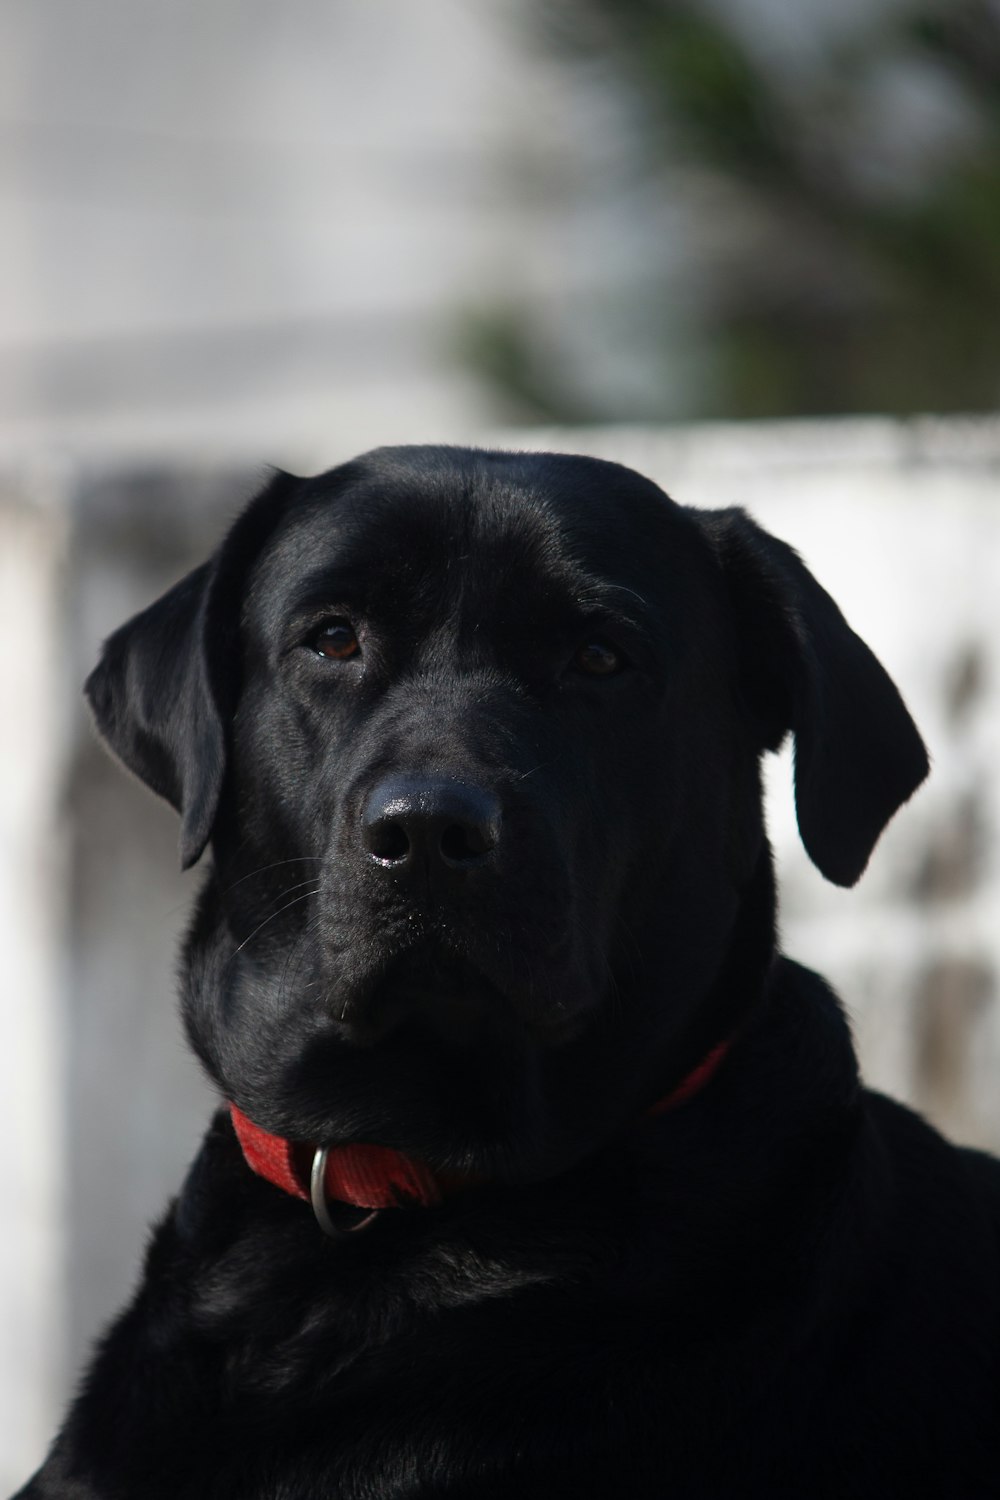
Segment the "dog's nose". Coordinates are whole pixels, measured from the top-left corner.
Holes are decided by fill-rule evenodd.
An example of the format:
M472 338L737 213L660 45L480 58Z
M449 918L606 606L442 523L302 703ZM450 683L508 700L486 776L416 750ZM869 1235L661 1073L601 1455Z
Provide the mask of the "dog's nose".
M410 866L421 866L429 870L442 865L457 871L468 871L484 863L498 842L501 818L500 804L495 795L480 787L444 778L395 777L378 784L369 797L362 816L364 846L371 860L385 868L401 871Z

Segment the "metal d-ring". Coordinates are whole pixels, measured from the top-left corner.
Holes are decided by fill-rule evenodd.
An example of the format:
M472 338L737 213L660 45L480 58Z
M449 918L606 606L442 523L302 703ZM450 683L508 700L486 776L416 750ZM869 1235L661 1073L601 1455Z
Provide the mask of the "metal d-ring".
M343 1226L335 1224L330 1214L327 1199L325 1179L328 1151L328 1147L318 1147L314 1153L310 1177L310 1198L315 1217L322 1231L332 1238L339 1239L349 1234L356 1233L370 1226L378 1218L380 1210L375 1208L355 1223Z

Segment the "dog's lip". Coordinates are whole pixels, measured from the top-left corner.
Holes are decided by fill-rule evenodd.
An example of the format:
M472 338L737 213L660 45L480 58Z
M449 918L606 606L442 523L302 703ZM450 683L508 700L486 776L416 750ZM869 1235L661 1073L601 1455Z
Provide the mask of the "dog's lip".
M415 1024L431 1038L436 1032L443 1042L477 1050L517 1038L544 1047L558 1046L575 1038L592 1007L561 1004L550 994L543 1005L533 1006L492 978L473 958L436 945L416 944L373 969L341 1006L333 1005L339 1029L350 1043L369 1048L389 1039L401 1025Z
M455 1039L484 1028L489 1030L511 1012L510 1000L471 960L420 945L395 955L360 986L341 1016L354 1040L377 1040L394 1030L402 1021L421 1019L431 1032L440 1029Z

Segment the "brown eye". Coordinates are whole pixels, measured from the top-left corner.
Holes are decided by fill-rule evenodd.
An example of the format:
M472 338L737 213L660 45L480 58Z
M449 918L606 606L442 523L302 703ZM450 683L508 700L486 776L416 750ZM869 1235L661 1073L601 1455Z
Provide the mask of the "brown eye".
M593 676L610 676L620 670L623 664L620 654L606 642L600 640L588 641L579 647L574 658L574 664L581 671Z
M360 647L356 632L347 620L330 620L316 634L313 641L314 648L318 654L328 659L342 661L351 659L359 653Z

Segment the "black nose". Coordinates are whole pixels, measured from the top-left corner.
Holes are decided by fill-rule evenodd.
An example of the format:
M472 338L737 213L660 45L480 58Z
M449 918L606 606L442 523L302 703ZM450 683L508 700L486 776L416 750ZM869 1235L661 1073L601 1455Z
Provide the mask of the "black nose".
M364 845L370 858L382 867L400 871L409 866L441 867L464 872L483 864L498 842L501 818L499 801L493 794L480 787L444 778L392 777L379 784L370 795L362 817Z

